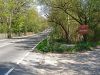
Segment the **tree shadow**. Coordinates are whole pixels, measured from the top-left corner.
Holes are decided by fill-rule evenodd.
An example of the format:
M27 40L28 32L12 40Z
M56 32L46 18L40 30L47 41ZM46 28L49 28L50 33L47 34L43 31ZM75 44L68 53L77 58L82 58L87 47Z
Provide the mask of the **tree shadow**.
M10 71L8 70L14 67L15 68L11 73L10 75L38 75L37 72L38 71L33 68L29 68L29 67L22 64L17 65L17 64L9 62L10 63L3 62L1 63L0 64L0 75L4 75L7 71ZM19 50L31 50L35 45L36 47L37 42L38 44L40 40L41 41L45 36L46 38L47 34L42 34L39 36L28 37L18 38L14 38L12 39L18 40L20 41L14 42L10 42L15 44L13 44L14 48L14 49ZM23 41L23 39L24 39L24 40ZM21 40L22 40L22 41L21 42Z
M42 39L46 37L46 34L45 36L43 35L44 36L34 37L36 36L32 37L28 37L26 38L28 39L24 38L26 40L22 40L15 42L14 41L15 47L15 49L20 50L32 50L32 48L36 46ZM21 37L20 39L22 39ZM12 43L13 43L13 42L12 41Z
M0 64L0 75L4 75L6 73L12 68L14 68L14 70L9 74L12 75L37 75L37 71L35 70L29 69L27 66L27 68L23 65L22 64L18 65L14 63L4 63Z
M90 51L83 53L79 53L72 55L74 56L69 57L69 61L72 60L72 62L64 63L60 62L58 65L60 66L61 65L65 67L66 71L69 69L70 69L76 72L77 74L82 75L100 75L100 50L95 50L97 51ZM62 58L63 55L62 54L60 58Z
M37 70L38 68L38 71L42 69L45 70L45 73L43 74L48 75L52 74L55 75L60 75L58 74L63 75L100 75L100 50L95 50L97 51L90 51L83 53L69 54L58 54L60 55L56 57L58 62L56 66L50 64L46 64L42 63L44 64L39 64L39 62L35 62L32 60L28 61L32 64L29 66L33 66L34 69L34 66ZM52 58L55 58L53 55Z

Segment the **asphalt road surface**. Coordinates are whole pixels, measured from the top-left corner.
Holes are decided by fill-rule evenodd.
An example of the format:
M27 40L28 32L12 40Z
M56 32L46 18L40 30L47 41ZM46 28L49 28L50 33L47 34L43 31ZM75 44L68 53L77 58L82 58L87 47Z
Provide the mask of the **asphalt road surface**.
M24 58L25 60L25 56L26 56L30 53L27 53L31 51L35 49L33 48L42 40L49 34L50 30L45 30L45 31L39 34L38 34L31 36L19 38L8 39L0 40L0 75L11 75L10 71L11 73L12 71L15 67L13 66L17 65L18 66L21 62Z

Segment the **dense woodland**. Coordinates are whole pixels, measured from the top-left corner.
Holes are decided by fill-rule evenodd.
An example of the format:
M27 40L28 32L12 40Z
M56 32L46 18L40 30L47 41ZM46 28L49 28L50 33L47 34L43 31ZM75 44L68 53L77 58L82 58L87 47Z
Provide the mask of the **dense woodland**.
M78 48L78 50L82 50L82 49L86 50L87 49L91 49L89 48L95 46L98 41L100 41L100 0L39 0L39 4L45 7L43 7L43 8L46 13L45 15L46 15L48 20L48 24L53 28L53 31L52 31L48 41L49 41L49 45L50 45L49 49L45 48L44 47L44 51L45 49L53 51L52 50L62 51L60 50L66 50L66 45L61 44L63 43L68 44L76 44L76 45ZM87 25L88 27L88 33L86 34L79 34L78 29L78 28L83 25ZM68 48L67 50L74 50L69 48ZM53 47L52 49L50 48ZM45 11L46 10L48 11ZM44 42L45 44L45 41Z
M0 0L0 33L7 34L8 39L9 38L12 38L13 34L16 35L21 36L22 34L26 35L28 31L29 32L36 33L40 31L43 31L47 26L47 24L46 19L45 19L39 15L39 14L36 8L36 2L33 0Z

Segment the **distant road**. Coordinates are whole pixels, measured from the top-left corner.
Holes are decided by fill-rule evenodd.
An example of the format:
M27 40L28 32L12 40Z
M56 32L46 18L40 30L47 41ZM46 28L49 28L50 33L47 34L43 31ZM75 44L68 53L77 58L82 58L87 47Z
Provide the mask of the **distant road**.
M0 75L4 75L8 70L9 72L9 68L10 69L14 66L8 65L7 64L11 63L9 64L14 63L16 64L21 62L19 61L22 60L25 55L30 51L32 51L32 48L35 46L44 38L49 34L50 30L45 30L45 31L39 34L33 35L35 36L21 37L23 38L19 37L21 38L8 39L0 40Z

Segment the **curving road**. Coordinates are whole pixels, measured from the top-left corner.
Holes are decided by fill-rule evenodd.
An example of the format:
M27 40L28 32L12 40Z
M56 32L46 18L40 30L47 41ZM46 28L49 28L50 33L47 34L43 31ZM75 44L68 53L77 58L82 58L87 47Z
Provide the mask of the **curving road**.
M34 48L40 41L46 37L47 37L48 33L49 35L50 30L48 29L49 30L45 30L45 31L35 35L26 37L18 38L8 39L0 40L0 75L10 75L9 70L10 72L13 67L13 64L17 64L18 66L19 62L20 64L22 60L26 58L24 57L28 55L28 52L32 51L33 48L34 50ZM10 63L11 64L12 62L12 65L7 65Z

